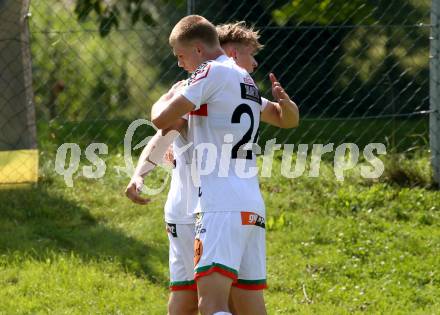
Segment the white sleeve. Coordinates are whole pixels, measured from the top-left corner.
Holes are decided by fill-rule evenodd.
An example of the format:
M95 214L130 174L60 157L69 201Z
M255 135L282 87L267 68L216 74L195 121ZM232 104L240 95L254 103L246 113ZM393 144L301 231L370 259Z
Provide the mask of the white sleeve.
M267 106L269 101L265 98L263 97L261 97L262 104L261 105L261 112L263 112Z
M183 89L181 93L184 97L188 99L195 106L194 110L198 110L202 104L208 103L211 96L217 91L221 88L220 82L225 81L220 79L221 66L217 65L212 62L207 62L202 64L196 69L188 80L187 85Z

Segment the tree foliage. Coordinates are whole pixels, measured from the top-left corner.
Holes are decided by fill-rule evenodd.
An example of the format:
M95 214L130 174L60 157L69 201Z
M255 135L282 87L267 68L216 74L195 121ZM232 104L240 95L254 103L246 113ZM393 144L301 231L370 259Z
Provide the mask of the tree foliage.
M93 12L96 16L99 25L100 35L104 37L108 35L113 28L119 28L121 16L125 13L130 21L131 25L136 25L139 21L147 25L154 25L155 21L151 12L151 8L146 1L140 0L106 1L108 0L76 0L75 12L79 21L85 21Z
M243 20L261 30L261 41L267 46L257 57L261 66L254 75L262 88L267 89L266 76L268 72L275 71L291 94L295 95L303 107L301 112L322 115L358 115L413 111L427 108L428 75L429 28L419 27L420 23L429 23L429 0L392 0L388 1L360 0L347 1L343 0L245 0L238 2L230 0L219 2L197 1L195 13L205 16L215 24ZM172 16L174 5L184 6L186 2L182 0L159 0L155 1L139 0L108 1L104 0L76 0L75 14L81 22L93 17L99 25L101 36L107 36L120 25L134 25L140 22L159 27L150 33L157 37L145 37L146 53L159 72L163 80L169 84L176 78L177 70L166 43L168 29L185 14L185 10Z

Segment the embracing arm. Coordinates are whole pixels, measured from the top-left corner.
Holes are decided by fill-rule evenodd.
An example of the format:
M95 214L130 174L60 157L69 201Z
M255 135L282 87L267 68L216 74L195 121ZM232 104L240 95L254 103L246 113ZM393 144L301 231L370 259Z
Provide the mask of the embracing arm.
M144 179L156 166L162 162L169 147L179 134L179 132L185 127L186 123L185 119L180 119L167 130L158 130L154 136L150 140L144 148L140 156L133 175L125 191L126 196L134 202L140 204L145 204L149 202L149 199L140 196L140 192L144 183Z
M149 199L140 197L140 192L142 188L145 176L155 168L158 164L162 163L165 154L172 143L176 138L181 130L186 126L186 120L181 118L182 115L174 119L169 120L166 125L161 123L156 124L153 119L153 124L161 128L150 140L144 148L141 154L134 173L125 191L126 196L134 202L140 204L145 204L149 202ZM170 101L172 103L174 95L183 85L184 81L181 81L177 83L152 106L161 115L163 114L158 111L166 107Z
M152 122L157 128L161 129L165 129L169 127L185 114L189 112L194 109L194 104L182 95L178 94L179 95L174 95L169 99L162 97L154 104L152 108L151 115Z

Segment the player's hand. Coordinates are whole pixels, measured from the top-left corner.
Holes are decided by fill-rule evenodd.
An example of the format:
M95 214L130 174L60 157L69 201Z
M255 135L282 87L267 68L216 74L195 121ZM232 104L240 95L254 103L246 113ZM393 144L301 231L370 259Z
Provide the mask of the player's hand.
M135 203L142 205L148 204L150 201L150 199L141 197L139 193L140 193L140 191L141 187L138 187L138 186L135 182L131 181L127 187L125 191L126 196Z
M174 166L174 160L173 149L172 145L170 145L167 150L164 157L164 161L170 165Z
M179 81L172 86L172 89L180 89L184 87L187 81L188 80L183 80Z
M272 83L272 94L275 99L276 99L278 103L282 104L286 104L291 102L289 95L287 94L273 73L269 73L269 77Z

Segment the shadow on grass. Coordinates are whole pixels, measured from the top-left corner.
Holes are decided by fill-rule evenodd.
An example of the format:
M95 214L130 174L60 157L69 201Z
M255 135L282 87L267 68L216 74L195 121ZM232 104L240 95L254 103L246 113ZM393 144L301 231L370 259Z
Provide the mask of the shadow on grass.
M435 181L430 162L430 157L425 155L421 155L419 150L413 157L409 154L399 153L390 153L384 161L385 167L384 173L382 177L383 181L400 187L415 188L422 188L428 190L438 190L438 186Z
M125 270L138 276L148 278L151 282L166 285L167 281L157 266L157 261L168 261L167 245L156 248L126 235L121 231L107 227L97 221L87 209L66 199L62 196L49 193L45 184L41 184L37 187L13 189L0 187L0 255L13 253L43 261L52 257L53 253L73 253L84 261L115 260L119 262Z

